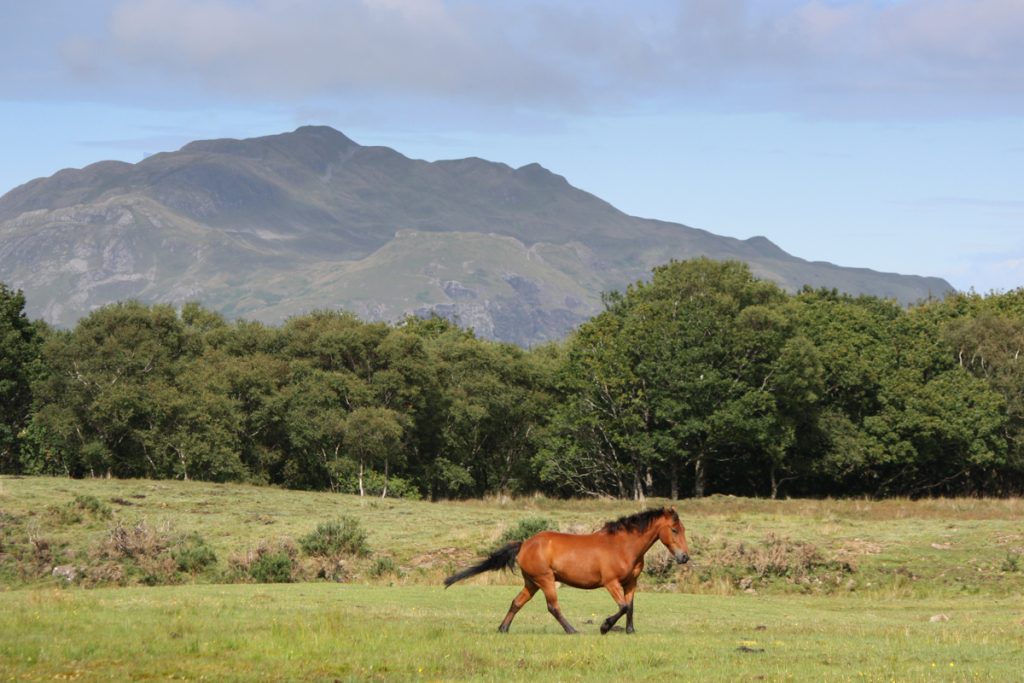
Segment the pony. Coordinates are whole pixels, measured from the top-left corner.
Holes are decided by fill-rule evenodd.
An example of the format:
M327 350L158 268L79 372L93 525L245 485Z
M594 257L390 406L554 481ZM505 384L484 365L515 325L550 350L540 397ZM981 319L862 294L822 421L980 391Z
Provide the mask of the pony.
M524 587L513 600L508 612L497 630L506 634L516 614L539 590L544 594L549 612L569 635L578 632L563 616L558 604L556 581L579 589L595 589L604 586L618 606L618 611L606 618L599 629L605 635L624 614L627 619L626 633L634 633L633 614L637 579L644 567L644 554L659 540L673 555L679 565L689 561L689 550L685 535L685 529L674 507L648 510L605 523L602 528L592 534L572 534L549 531L541 532L523 541L512 542L498 549L485 559L446 578L444 582L446 588L461 580L489 571L511 569L518 563L523 576Z

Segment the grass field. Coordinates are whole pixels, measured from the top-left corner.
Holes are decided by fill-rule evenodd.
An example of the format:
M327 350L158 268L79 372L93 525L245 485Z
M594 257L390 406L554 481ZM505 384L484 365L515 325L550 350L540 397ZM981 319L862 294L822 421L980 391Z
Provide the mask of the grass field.
M690 540L693 567L682 570L664 562L661 548L647 555L656 572L643 576L636 609L637 635L597 635L598 624L615 606L604 591L560 591L563 610L583 635L567 638L537 598L518 615L508 636L495 634L519 577L493 573L443 591L439 579L493 546L504 531L523 518L541 516L565 530L584 531L640 507L625 501L558 501L540 498L439 503L381 500L236 485L0 477L0 680L655 680L898 680L1021 680L1024 622L1024 502L1018 500L769 501L720 497L677 503ZM259 545L287 542L342 514L357 518L368 532L369 556L346 559L346 583L255 584L229 567ZM97 574L91 582L80 577L107 563L100 552L115 527L141 523L175 537L199 533L216 553L217 563L201 573L166 575L175 585L139 586L146 573ZM57 564L75 566L81 575L70 583L49 571ZM297 557L295 578L314 578L305 558ZM392 571L376 572L383 557Z
M637 634L597 635L597 625L611 602L600 593L563 590L563 609L584 633L566 637L538 600L522 611L508 636L494 632L514 590L509 587L468 585L447 591L429 586L316 585L213 585L83 590L28 590L4 594L0 623L0 668L5 680L323 680L652 680L807 681L1020 680L1024 630L1024 610L1019 599L887 600L859 597L644 594L637 601ZM945 623L928 621L940 610L950 617Z

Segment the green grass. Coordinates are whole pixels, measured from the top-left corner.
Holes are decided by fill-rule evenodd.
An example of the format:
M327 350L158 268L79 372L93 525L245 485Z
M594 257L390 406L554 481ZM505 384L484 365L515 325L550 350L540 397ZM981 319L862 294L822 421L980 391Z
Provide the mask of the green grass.
M582 532L645 506L630 501L558 501L541 497L436 503L207 483L0 477L0 680L130 680L183 678L191 680L655 680L668 676L684 680L1019 680L1019 656L1024 647L1024 501L1017 499L768 501L721 496L677 502L691 544L692 566L682 570L665 562L664 549L652 549L637 601L637 635L597 635L598 624L615 608L605 591L560 590L563 611L584 635L566 638L537 598L518 615L507 637L494 633L517 589L518 575L490 573L443 591L440 579L497 545L501 537L528 519L542 517L563 530ZM212 567L182 573L168 555L110 574L109 540L112 529L149 531L134 541L158 544L160 534L208 547L216 558ZM344 584L314 579L318 560L299 553L297 541L324 523L348 516L367 531L368 555L345 557L325 575ZM237 570L238 559L262 550L282 549L296 556L296 584L224 584L253 579ZM49 572L58 563L98 571L99 580L68 583ZM184 585L139 586L168 580Z
M612 603L602 592L562 591L563 611L583 632L578 636L565 636L538 599L518 615L509 635L494 632L514 590L507 587L467 585L446 591L434 586L345 586L322 584L258 586L252 585L22 591L6 594L0 618L0 680L312 680L608 680L814 681L1017 680L1024 634L1020 600L869 600L862 597L730 596L646 594L637 599L637 634L597 635L598 624ZM938 611L951 617L946 623L928 621Z

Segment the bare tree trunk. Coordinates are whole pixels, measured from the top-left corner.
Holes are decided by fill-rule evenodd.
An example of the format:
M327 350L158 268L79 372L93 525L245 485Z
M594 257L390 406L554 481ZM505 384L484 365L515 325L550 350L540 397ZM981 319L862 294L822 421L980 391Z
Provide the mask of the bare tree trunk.
M704 457L702 453L694 460L694 497L699 498L704 497L706 484L706 477Z
M772 500L777 499L778 495L779 482L776 475L776 469L773 463L770 469L770 479L771 491L770 496Z
M187 469L187 461L183 450L179 447L175 447L174 449L177 453L182 467L183 479L185 481L189 481Z
M637 501L646 501L641 475L638 469L634 469L633 484L633 499Z
M670 466L670 476L671 500L679 500L679 469L677 460L673 459Z
M364 465L362 461L360 461L358 479L360 496L362 497L365 496L364 483Z
M388 477L389 463L387 458L385 458L384 463L384 481L382 493L381 498L386 498L387 494L388 486Z

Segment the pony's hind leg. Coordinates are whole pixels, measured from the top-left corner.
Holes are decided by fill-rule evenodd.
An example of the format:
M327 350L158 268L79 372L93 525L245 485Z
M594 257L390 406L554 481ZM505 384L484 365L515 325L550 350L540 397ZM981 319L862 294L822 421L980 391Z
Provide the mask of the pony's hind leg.
M524 587L512 602L509 610L503 621L499 626L498 631L502 633L507 633L513 619L517 613L533 596L539 587L529 578L525 578L525 583Z
M563 628L567 634L576 634L577 630L566 620L561 611L558 602L557 591L553 574L548 576L540 577L536 581L545 596L549 613L556 619Z

